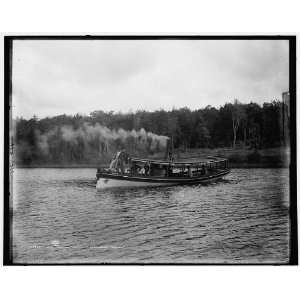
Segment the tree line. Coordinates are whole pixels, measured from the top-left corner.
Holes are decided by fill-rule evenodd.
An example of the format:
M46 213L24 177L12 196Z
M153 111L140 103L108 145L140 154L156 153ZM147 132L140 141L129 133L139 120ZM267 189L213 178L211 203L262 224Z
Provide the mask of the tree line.
M232 103L227 103L219 108L208 106L202 109L192 110L186 107L167 111L162 109L152 112L142 110L128 113L95 111L88 115L61 115L39 119L35 116L30 119L17 118L13 121L14 137L12 143L17 164L26 165L44 163L81 163L104 162L111 158L116 150L123 148L136 155L149 154L165 151L166 143L166 136L172 138L174 148L184 151L189 148L201 148L244 147L258 149L287 145L286 130L289 126L287 115L287 105L277 100L260 105L256 103L243 104L236 100Z

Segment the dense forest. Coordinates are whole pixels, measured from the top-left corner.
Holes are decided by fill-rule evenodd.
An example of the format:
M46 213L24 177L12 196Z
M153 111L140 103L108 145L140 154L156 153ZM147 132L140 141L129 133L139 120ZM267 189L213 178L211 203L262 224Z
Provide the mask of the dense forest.
M169 111L159 110L152 112L140 111L125 113L94 111L88 116L77 114L73 116L63 115L39 119L35 116L30 119L18 118L13 121L14 135L12 143L15 163L20 165L43 164L75 164L107 162L118 149L125 149L134 155L151 154L165 151L168 137L172 137L174 148L183 151L193 148L220 148L225 147L258 149L282 146L286 144L285 131L283 121L287 111L286 105L279 101L265 103L261 106L255 103L243 104L235 100L234 103L227 103L218 109L210 106L193 111L188 108L174 109Z

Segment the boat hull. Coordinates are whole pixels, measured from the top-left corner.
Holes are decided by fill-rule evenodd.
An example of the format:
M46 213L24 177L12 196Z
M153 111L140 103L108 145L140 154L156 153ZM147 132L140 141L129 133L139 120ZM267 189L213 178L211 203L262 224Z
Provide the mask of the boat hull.
M102 190L112 188L119 188L142 187L169 186L177 185L196 184L206 183L215 181L222 178L230 172L230 170L225 170L218 173L209 176L205 176L188 178L179 178L157 177L158 178L150 177L137 177L113 174L98 174L97 176L98 178L96 186L97 190Z

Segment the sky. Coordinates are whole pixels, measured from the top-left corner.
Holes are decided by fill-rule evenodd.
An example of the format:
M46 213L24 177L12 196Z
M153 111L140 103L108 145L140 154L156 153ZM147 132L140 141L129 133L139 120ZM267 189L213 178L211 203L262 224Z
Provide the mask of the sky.
M18 117L30 118L34 115L40 118L62 114L74 114L78 113L86 115L97 110L123 112L142 110L150 111L186 107L193 109L203 108L208 105L219 107L236 99L244 103L255 102L260 104L281 98L281 93L289 89L289 52L288 41L272 40L136 40L14 40L13 45L12 76L12 94L13 116Z

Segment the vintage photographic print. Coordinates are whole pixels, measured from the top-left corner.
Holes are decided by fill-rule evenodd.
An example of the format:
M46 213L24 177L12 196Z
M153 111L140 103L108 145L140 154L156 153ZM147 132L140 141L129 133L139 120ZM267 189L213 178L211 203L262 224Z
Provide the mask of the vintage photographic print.
M5 36L5 142L4 265L100 264L219 264L240 265L251 264L298 265L297 227L296 162L296 36L267 36Z

